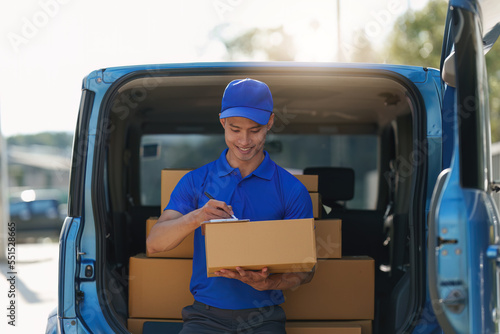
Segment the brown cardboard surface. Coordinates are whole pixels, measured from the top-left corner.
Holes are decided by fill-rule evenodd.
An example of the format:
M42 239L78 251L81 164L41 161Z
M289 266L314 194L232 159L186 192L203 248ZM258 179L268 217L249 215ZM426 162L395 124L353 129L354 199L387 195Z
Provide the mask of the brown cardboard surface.
M129 279L129 317L134 318L158 318L181 319L181 314L182 308L193 303L194 299L190 292L189 287L192 270L192 260L186 259L170 259L148 258L141 254L130 258Z
M313 219L298 219L294 220L284 220L243 222L205 223L205 242L207 262L207 275L210 277L214 276L214 272L223 269L234 269L239 266L247 270L259 270L266 266L271 273L311 271L316 263L316 249Z
M182 322L182 320L164 319L157 319L137 318L128 318L127 321L127 328L131 334L142 334L143 328L144 323L148 321L161 322Z
M317 219L321 218L322 210L322 205L320 195L319 193L309 193L311 198L313 209L313 217Z
M352 327L286 327L286 334L362 334L360 326L356 326Z
M170 196L173 190L181 178L191 170L189 169L163 169L161 172L161 210L162 212L170 201Z
M341 235L341 220L337 219L326 219L324 220L315 220L316 230L316 240L317 258L342 258Z
M192 259L193 255L194 247L194 232L190 233L177 247L171 250L157 253L151 254L147 251L147 257L164 258L185 258ZM146 239L149 235L150 231L153 226L157 222L158 218L154 217L150 217L146 222Z
M294 175L298 180L302 182L308 191L309 192L318 192L318 175Z
M336 327L347 328L359 328L361 334L372 334L372 320L354 320L352 321L326 321L322 322L308 321L287 321L286 326L287 334L327 333L335 333L337 332L319 331L315 332L314 329L326 329L324 330L332 329Z
M326 259L318 260L314 277L310 283L302 285L294 290L284 290L285 302L282 306L286 313L289 320L347 320L368 319L373 320L374 314L374 260L368 257L345 257L341 259Z
M340 334L349 334L353 333L368 334L372 334L372 320L355 320L353 321L327 321L323 322L305 321L287 321L286 328L288 334L321 334L325 333ZM182 322L182 320L168 319L158 319L136 318L127 318L127 329L133 334L142 334L143 325L146 321L165 322ZM348 330L344 332L338 330L346 329Z

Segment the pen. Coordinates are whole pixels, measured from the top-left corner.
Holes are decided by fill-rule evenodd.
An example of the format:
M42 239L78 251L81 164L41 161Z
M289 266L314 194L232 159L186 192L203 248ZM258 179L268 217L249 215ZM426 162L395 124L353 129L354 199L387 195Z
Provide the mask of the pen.
M215 201L215 198L209 194L209 193L205 191L204 194L210 199L214 199ZM233 214L230 216L234 219L238 220L234 214Z

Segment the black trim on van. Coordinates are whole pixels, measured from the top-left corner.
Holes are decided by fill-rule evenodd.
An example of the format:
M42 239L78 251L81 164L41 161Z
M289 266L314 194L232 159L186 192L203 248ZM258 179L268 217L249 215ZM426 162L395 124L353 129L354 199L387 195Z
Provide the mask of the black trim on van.
M425 253L427 244L426 235L426 204L427 182L419 182L419 180L427 180L428 176L428 167L427 154L425 161L421 161L421 167L415 167L415 174L412 180L414 186L411 200L410 198L409 212L414 214L409 216L409 226L411 244L409 249L411 258L416 267L413 269L420 275L415 277L416 291L414 295L418 300L413 304L416 308L413 313L413 319L407 319L407 323L408 327L403 327L405 332L411 332L418 323L423 310L426 299L426 284L427 270ZM423 111L418 115L419 119L416 119L416 115L413 115L413 119L414 141L416 137L421 140L420 147L416 147L420 143L414 144L413 149L417 152L423 149L427 152L429 151L427 137L427 114L425 111L425 105L419 92L415 102L417 109ZM413 232L413 239L411 236Z
M459 8L454 8L452 12L454 25L462 25L456 29L460 29L460 36L456 40L455 55L456 59L457 105L459 137L460 184L465 188L471 188L486 191L487 187L484 171L487 166L485 162L485 131L488 131L484 123L484 108L488 108L487 99L483 103L480 88L483 83L478 81L484 74L479 66L484 65L479 59L483 56L482 48L478 50L476 46L481 45L480 34L476 29L475 14ZM475 66L466 66L462 64L475 64Z
M94 101L95 93L89 90L85 89L82 92L77 123L73 141L72 163L70 172L70 176L68 204L68 217L81 217L83 210L84 185L85 167L87 159L88 137L88 130L91 111Z
M364 77L383 77L388 78L404 86L408 91L417 112L412 114L414 130L413 140L418 140L421 145L427 145L426 136L426 115L424 101L416 85L400 74L383 69L367 69L324 67L289 67L281 66L277 67L265 66L253 67L242 64L242 67L232 66L224 67L150 70L143 70L127 74L115 81L108 90L103 98L99 112L97 137L106 136L110 131L99 131L107 126L107 121L111 109L110 105L121 86L130 81L146 77L225 75L256 75L261 74L286 76L287 74L296 75L304 74L322 76L350 75ZM425 248L425 198L427 183L420 180L426 180L428 163L426 159L416 166L412 178L414 186L410 207L409 227L413 243L410 248L410 256L413 266L411 270L412 276L410 280L412 288L409 316L401 327L403 332L411 332L418 322L424 306L426 289L425 285L426 269L422 253ZM103 291L105 282L106 239L104 237L106 216L103 175L103 164L105 160L106 151L103 145L96 145L94 153L92 179L92 199L96 228L96 250L97 254L96 269L96 285L97 291ZM106 307L110 302L105 294L98 293L99 302L104 315L114 332L126 332L121 324L113 315L113 311ZM96 143L105 143L107 138L96 138Z

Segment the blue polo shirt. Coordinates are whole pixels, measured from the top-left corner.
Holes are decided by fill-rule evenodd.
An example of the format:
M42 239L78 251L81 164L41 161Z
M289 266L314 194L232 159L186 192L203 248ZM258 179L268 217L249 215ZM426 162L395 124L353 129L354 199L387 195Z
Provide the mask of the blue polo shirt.
M203 193L207 192L217 199L231 205L236 217L253 221L313 218L311 199L305 186L292 175L272 161L266 151L263 161L256 170L246 177L242 178L239 169L230 166L226 158L227 148L217 160L186 174L179 182L172 193L170 201L166 208L185 214L204 206L209 199ZM195 300L217 308L228 309L240 309L253 308L281 304L284 300L281 290L259 291L238 280L219 277L207 277L206 268L205 241L200 228L196 228L194 240L193 271L190 284L190 288Z

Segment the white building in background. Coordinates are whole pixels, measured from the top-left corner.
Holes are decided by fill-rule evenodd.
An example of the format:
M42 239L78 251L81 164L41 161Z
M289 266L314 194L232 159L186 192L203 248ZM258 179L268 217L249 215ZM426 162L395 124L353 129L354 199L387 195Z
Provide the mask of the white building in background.
M71 161L70 153L54 147L39 145L26 147L22 146L10 145L8 149L8 162L9 166L8 181L10 188L26 187L30 188L63 189L67 190L69 183L69 177Z
M498 143L493 143L491 147L492 163L492 179L495 181L500 181L500 142L496 142ZM500 208L500 192L493 195L498 209L499 208Z

